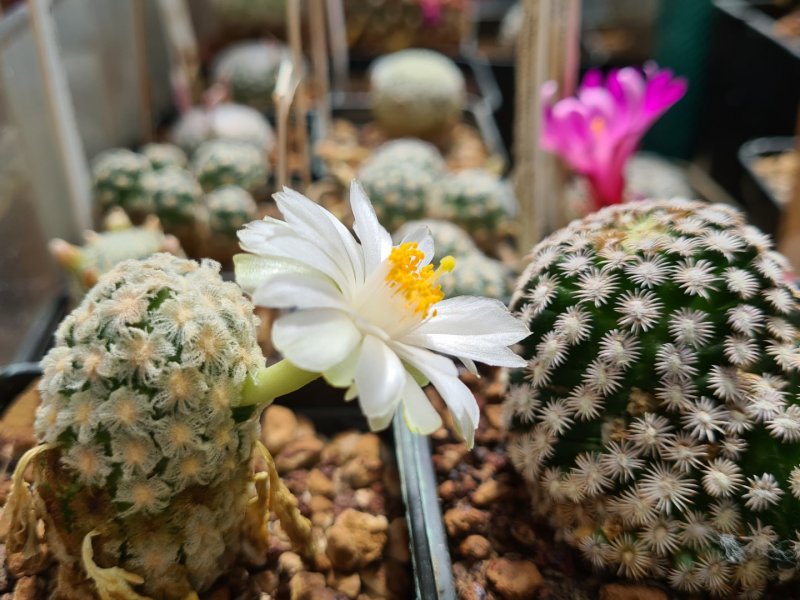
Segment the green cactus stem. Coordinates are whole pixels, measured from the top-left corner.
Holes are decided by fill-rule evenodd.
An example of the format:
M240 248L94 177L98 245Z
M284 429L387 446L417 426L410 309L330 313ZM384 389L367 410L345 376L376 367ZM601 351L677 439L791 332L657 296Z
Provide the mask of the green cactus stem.
M97 156L92 163L92 183L96 202L104 209L119 207L123 209L133 218L138 220L151 212L152 207L149 197L144 190L142 183L143 176L152 169L150 161L144 156L123 148L119 148L106 151Z
M532 487L535 512L548 518L560 536L577 546L591 564L633 579L655 577L682 591L722 597L760 598L771 580L794 578L800 558L800 401L798 395L800 360L800 313L797 292L786 284L787 259L773 250L771 239L746 223L741 214L727 206L683 200L637 202L604 209L553 234L533 249L530 265L520 279L511 305L532 331L521 352L529 361L505 403L512 461Z

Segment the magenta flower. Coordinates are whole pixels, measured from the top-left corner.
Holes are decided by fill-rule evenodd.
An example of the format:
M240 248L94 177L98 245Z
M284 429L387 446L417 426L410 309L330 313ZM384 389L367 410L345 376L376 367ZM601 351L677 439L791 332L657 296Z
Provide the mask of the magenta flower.
M540 141L544 149L559 154L572 169L586 177L590 185L597 208L622 202L624 187L624 168L627 161L637 148L641 139L654 122L686 93L687 84L684 79L673 77L672 71L659 69L652 62L641 70L631 67L611 71L605 78L598 70L589 71L585 76L575 96L555 101L557 85L553 80L542 85L543 125Z

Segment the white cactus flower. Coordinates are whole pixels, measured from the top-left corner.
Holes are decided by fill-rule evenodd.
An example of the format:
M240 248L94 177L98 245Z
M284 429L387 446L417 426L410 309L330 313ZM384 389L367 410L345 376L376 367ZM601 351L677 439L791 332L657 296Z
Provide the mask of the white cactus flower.
M239 234L243 249L257 256L237 256L237 280L258 305L295 310L280 317L273 326L273 344L294 367L323 375L331 385L348 388L347 398L359 397L359 405L374 430L385 428L401 404L410 430L427 435L439 427L442 422L422 391L421 384L432 382L448 406L460 433L471 446L479 417L478 405L469 389L459 380L456 366L447 356L457 357L472 371L475 361L498 366L519 367L527 364L507 347L530 335L526 326L508 312L501 302L485 298L461 297L445 299L437 280L456 266L453 257L444 257L436 270L430 263L434 254L433 241L425 226L418 227L394 247L388 232L379 224L371 204L359 185L354 182L349 193L358 241L331 213L290 188L274 195L285 221L268 218L248 224Z

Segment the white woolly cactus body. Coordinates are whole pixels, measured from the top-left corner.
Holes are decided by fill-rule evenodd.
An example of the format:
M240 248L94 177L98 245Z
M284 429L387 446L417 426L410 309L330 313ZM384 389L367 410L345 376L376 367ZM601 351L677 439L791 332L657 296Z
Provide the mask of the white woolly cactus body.
M490 258L476 250L470 253L457 257L457 264L453 272L441 280L442 289L447 297L466 295L467 296L483 296L507 301L511 294L513 279L512 273L502 262Z
M148 173L142 178L142 186L150 197L155 212L166 229L171 232L172 227L190 225L195 221L197 211L203 192L196 178L189 172L183 169L172 167L167 167Z
M468 231L480 246L488 251L494 248L497 242L504 234L512 216L516 211L516 201L509 185L487 171L479 169L472 169L449 174L438 182L429 210L429 215L435 218L451 221Z
M132 216L141 216L149 212L152 207L148 196L143 189L142 182L143 175L152 169L150 161L144 156L123 148L118 148L103 152L95 158L92 164L92 180L95 199L104 208L119 206Z
M194 172L204 190L210 191L225 185L236 185L252 192L266 184L267 172L264 154L256 148L250 145L235 141L225 140L212 140L202 144L198 149L193 160L193 166Z
M288 47L283 44L258 40L241 42L228 47L219 55L213 67L213 76L214 80L227 86L234 101L262 110L273 106L272 97L276 83L278 70L282 60L289 55Z
M150 162L153 169L158 170L173 167L171 168L185 169L188 165L188 160L186 154L177 145L166 143L150 143L142 147L140 151Z
M258 111L250 107L234 103L223 103L207 108L193 108L184 114L172 129L171 140L189 154L193 153L203 142L214 139L239 141L253 145L262 152L269 153L275 145L275 137L271 126L264 116Z
M461 228L447 221L431 219L424 219L416 221L408 221L394 232L393 237L395 243L401 243L406 236L421 226L427 227L434 241L434 263L449 255L458 258L480 252L477 248L467 232ZM449 275L447 279L453 276Z
M422 49L408 49L384 56L375 61L371 67L370 86L373 113L376 119L389 135L397 137L402 136L434 138L448 132L460 119L466 98L464 78L458 67L451 59L435 51Z
M64 569L74 568L84 538L96 529L103 559L145 578L144 590L158 598L182 598L192 590L206 588L228 564L240 541L252 477L249 463L258 432L257 412L236 410L243 384L264 363L254 332L258 320L237 285L220 280L218 264L209 261L200 264L159 253L149 260L124 262L102 278L56 332L56 344L43 361L44 374L40 384L42 400L34 428L41 443L54 445L40 475L38 491L47 509L49 539Z
M798 387L800 313L796 293L784 283L785 258L773 251L769 238L745 223L741 214L726 206L676 200L639 202L607 208L552 235L533 249L530 265L519 281L511 306L528 324L532 334L523 344L523 356L530 361L504 405L512 437L510 451L514 463L533 488L536 512L547 516L561 534L581 549L590 563L632 578L659 577L681 591L759 598L770 580L794 576L800 558L800 403Z
M435 180L434 174L418 168L414 164L382 162L368 162L359 170L358 179L372 202L379 221L388 231L392 232L406 221L424 217L430 190Z
M369 164L396 164L403 163L408 164L436 175L443 173L445 169L444 161L440 152L433 144L414 138L401 138L384 143L375 150L369 160Z

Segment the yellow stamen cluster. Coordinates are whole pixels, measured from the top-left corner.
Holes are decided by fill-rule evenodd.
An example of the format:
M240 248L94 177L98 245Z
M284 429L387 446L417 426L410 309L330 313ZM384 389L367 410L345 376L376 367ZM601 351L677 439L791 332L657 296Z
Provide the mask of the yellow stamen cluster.
M455 267L455 259L450 256L444 257L440 262L439 268L435 269L430 264L420 268L424 255L416 242L405 242L393 248L388 258L390 268L386 278L387 283L401 295L411 310L422 318L429 317L431 306L443 299L445 295L437 281L445 272L451 272Z

